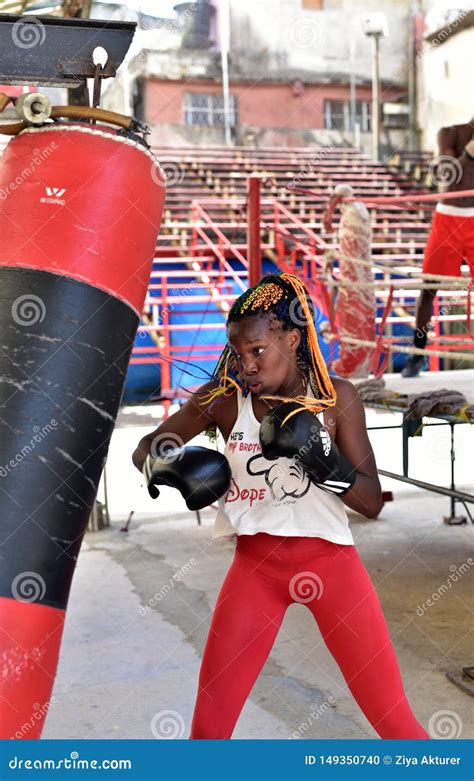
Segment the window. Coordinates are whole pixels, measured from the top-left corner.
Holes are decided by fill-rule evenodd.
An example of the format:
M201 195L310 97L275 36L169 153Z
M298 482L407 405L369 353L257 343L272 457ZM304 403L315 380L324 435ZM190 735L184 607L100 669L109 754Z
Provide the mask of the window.
M324 100L324 128L333 130L348 131L352 130L351 115L351 105L350 101L329 100ZM362 132L369 132L371 129L371 103L367 101L356 101L355 108L355 120L359 125Z
M342 130L349 130L349 103L343 101L329 100L324 100L324 125L325 129Z
M359 124L362 132L371 132L371 103L367 101L356 101L356 120Z
M212 127L225 127L224 99L222 94L208 93L185 93L184 116L186 125L198 125ZM237 101L235 96L231 95L229 99L229 105L230 127L235 128L237 124Z

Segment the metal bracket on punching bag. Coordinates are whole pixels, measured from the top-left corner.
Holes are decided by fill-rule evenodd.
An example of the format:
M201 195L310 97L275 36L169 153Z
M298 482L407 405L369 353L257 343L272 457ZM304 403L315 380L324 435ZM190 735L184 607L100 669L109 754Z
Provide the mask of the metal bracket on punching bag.
M101 74L102 78L114 77L130 46L136 27L136 22L119 22L107 20L87 20L56 17L0 14L0 84L40 84L49 86L74 87L87 78L95 78L95 69L93 58L93 51L100 46L106 50L108 58Z

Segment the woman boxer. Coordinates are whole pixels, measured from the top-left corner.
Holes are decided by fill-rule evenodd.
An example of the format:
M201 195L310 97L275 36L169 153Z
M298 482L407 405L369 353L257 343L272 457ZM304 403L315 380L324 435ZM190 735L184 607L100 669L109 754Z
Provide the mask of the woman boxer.
M179 410L139 443L132 460L141 470L155 436L171 432L186 442L201 432L219 429L226 442L224 453L231 468L232 481L229 490L220 499L213 537L237 534L236 553L217 600L201 666L198 692L190 738L229 739L243 706L269 654L288 606L294 602L307 604L356 701L378 734L385 739L430 738L413 713L405 695L395 653L375 589L354 545L344 505L372 518L382 509L381 491L372 449L366 431L363 406L353 386L345 380L330 378L318 345L311 300L301 280L289 274L268 275L234 302L227 319L227 344L215 369L215 379L203 387ZM324 429L316 416L323 414ZM160 483L159 469L154 481Z

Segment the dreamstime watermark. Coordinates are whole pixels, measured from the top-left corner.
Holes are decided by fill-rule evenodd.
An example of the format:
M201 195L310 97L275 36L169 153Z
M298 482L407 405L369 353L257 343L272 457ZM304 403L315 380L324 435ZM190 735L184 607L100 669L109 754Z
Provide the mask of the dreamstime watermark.
M458 159L449 155L439 155L430 162L428 170L428 174L433 184L442 188L446 188L461 181L463 174L462 166Z
M464 9L451 21L440 30L440 32L428 43L434 48L444 43L457 28L461 22L465 19L470 12L470 9ZM422 59L427 52L422 50L417 54L417 59Z
M332 447L332 441L326 428L317 423L310 425L311 434L306 444L301 445L294 457L295 459L300 460L310 453L311 447L310 443L321 443L323 451L324 457L328 457Z
M417 605L416 613L419 617L423 616L425 612L444 596L452 587L453 583L456 583L469 569L474 564L474 560L470 557L460 565L451 564L449 568L451 572L445 582L441 584L437 590L423 603Z
M305 312L302 302L296 297L290 304L289 309L289 317L293 324L302 327L308 327L308 319Z
M178 712L170 710L165 710L159 712L153 716L151 723L151 731L153 736L157 739L178 739L183 736L185 728L185 723L183 718Z
M16 468L23 460L25 458L33 452L37 444L40 444L47 435L53 431L58 424L56 420L52 419L50 422L41 428L38 426L34 426L33 429L34 434L29 443L24 445L22 448L7 464L0 466L0 477L2 478L7 476L12 469Z
M43 45L46 38L46 29L44 23L38 18L31 16L23 16L13 24L11 35L13 43L18 47L24 49L31 49L39 45Z
M150 609L155 606L174 589L176 583L178 583L182 581L184 575L188 574L197 563L196 559L192 558L190 560L171 576L168 582L143 605L139 608L139 615L145 616Z
M194 13L197 9L197 3L189 3L188 8L184 9L179 15L178 19L171 19L167 20L166 25L162 28L163 32L175 33L178 35L186 31L186 30L191 23L191 19Z
M206 277L205 272L196 271L196 275L201 275L201 280L192 280L186 288L173 288L168 291L168 296L178 296L184 298L190 295L194 292L194 288L201 287L208 283L205 281ZM153 319L152 330L156 330L156 328L163 324L166 318L175 311L176 307L179 304L171 302L160 310L157 317ZM139 330L139 338L143 338L148 334L148 329ZM208 277L208 281L210 282L210 278Z
M288 35L291 45L300 49L305 49L317 46L323 42L325 35L324 29L320 22L310 18L303 16L297 18L288 29Z
M176 160L162 160L153 162L151 169L151 175L154 182L160 186L164 185L168 188L182 182L184 178L186 170L186 166L178 161Z
M297 729L292 734L289 739L300 739L323 714L330 708L334 708L336 705L335 699L330 695L320 706L313 705L308 718L299 725Z
M189 3L189 7L187 8L180 14L179 21L173 21L170 28L177 32L181 32L189 23L192 16L197 9L197 2Z
M159 28L154 28L153 32L154 38L154 49L159 50L163 47L167 49L171 49L175 48L170 40L170 35L177 35L182 36L190 25L190 20L199 5L196 2L188 3L188 8L183 10L176 19L167 19L163 21ZM137 61L142 63L146 61L148 55L147 50L142 50L137 56ZM181 50L183 47L183 43L181 40Z
M43 300L38 296L29 293L20 296L16 298L12 305L11 310L12 317L15 323L23 327L31 326L44 321L46 314L46 307Z
M21 758L15 755L8 763L9 769L14 770L42 770L46 771L53 770L132 770L132 762L128 759L111 759L103 758L102 760L92 759L80 759L78 751L71 751L68 757L64 757L57 759L46 759L48 758L37 759Z
M45 703L41 707L39 703L33 704L33 712L29 721L24 723L15 734L15 739L23 739L27 738L29 732L40 722L44 719L51 707L55 705L57 701L55 697L53 696L50 701Z
M439 710L430 717L428 727L428 732L433 739L456 739L460 737L463 727L463 723L460 717L456 712L449 710Z
M452 295L447 301L446 303L439 308L438 316L442 316L449 315L452 310L453 306L459 305L460 301L459 297ZM434 324L430 321L427 325L422 328L416 328L416 335L420 338L425 334L427 335L434 330ZM473 282L469 281L467 287L469 292L472 288L472 283ZM436 291L434 291L432 296L434 296ZM439 282L440 287L441 286L442 282Z
M11 589L14 600L24 603L31 603L43 599L46 592L46 584L42 576L35 572L25 571L17 575L13 580Z
M304 181L304 177L310 174L314 174L314 169L317 164L325 159L326 155L333 149L335 148L335 144L331 142L317 151L304 166L302 166L296 175L292 178L290 183L279 189L278 197L281 198L287 194L287 190L293 190Z
M426 426L425 431L433 428L434 430L428 439L427 455L430 460L439 465L445 465L450 463L453 456L451 449L451 433L445 430L444 431L434 427ZM462 463L463 457L463 442L457 442L456 447L456 458Z
M0 200L5 200L9 195L20 187L42 164L57 147L57 142L53 141L44 149L34 148L31 163L24 168L22 170L15 178L12 182L0 188Z
M150 447L150 456L153 458L159 458L164 460L169 463L182 459L184 454L184 442L180 436L172 432L166 432L156 436L152 441Z
M317 600L321 598L324 590L323 583L320 577L315 573L308 571L303 571L292 577L289 586L289 591L292 598L295 602L306 604L316 599Z

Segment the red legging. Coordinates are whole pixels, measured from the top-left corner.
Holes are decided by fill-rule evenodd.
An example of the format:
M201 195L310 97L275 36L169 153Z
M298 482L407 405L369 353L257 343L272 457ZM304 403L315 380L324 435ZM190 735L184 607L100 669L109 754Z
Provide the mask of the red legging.
M279 537L263 533L252 535L239 535L233 562L222 586L214 612L201 666L199 686L190 739L229 739L245 702L270 652L288 606L294 602L305 603L315 618L325 642L337 663L357 703L380 737L386 739L428 739L429 735L415 718L405 694L395 653L378 597L370 578L354 546L336 544L317 537Z

